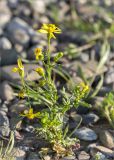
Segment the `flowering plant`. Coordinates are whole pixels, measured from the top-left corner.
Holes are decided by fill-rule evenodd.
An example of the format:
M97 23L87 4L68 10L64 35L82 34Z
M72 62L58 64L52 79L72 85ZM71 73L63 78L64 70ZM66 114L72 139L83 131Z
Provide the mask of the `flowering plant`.
M14 72L18 71L22 81L22 88L20 93L19 91L19 96L23 99L25 95L27 98L28 96L29 110L25 112L20 114L21 116L26 117L31 120L35 118L38 118L40 125L40 127L36 129L38 135L42 138L43 138L51 144L51 149L59 155L66 155L70 154L72 150L72 146L75 146L76 142L76 138L71 138L71 133L69 137L68 135L69 131L69 127L65 126L64 119L68 110L73 107L78 107L83 98L85 97L89 89L89 88L86 84L82 83L74 87L75 88L71 91L71 95L66 94L66 91L64 87L61 92L61 98L58 93L56 85L53 78L52 77L52 71L61 57L63 56L63 52L59 52L54 58L52 62L51 61L51 51L50 53L51 42L52 38L56 38L54 34L59 34L61 33L61 29L60 29L53 24L43 24L43 25L40 30L37 30L41 33L43 33L47 34L47 48L46 52L42 52L42 48L36 48L34 53L35 55L36 61L42 61L43 67L39 67L34 69L41 77L37 86L36 85L30 86L24 79L24 68L23 66L20 57L18 60L18 68L14 68L13 70ZM32 101L37 103L38 104L45 106L45 107L39 109L40 111L35 113L33 110L31 103ZM60 102L60 98L62 99Z

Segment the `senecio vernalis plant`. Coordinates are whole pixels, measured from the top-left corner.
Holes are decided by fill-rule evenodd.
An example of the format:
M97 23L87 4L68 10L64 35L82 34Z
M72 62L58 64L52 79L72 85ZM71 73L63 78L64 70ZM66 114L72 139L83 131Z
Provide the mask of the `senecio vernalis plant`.
M41 33L47 34L47 49L44 53L41 48L36 48L34 52L35 58L37 62L41 61L43 65L42 66L44 67L39 67L34 69L34 71L38 73L41 77L38 84L37 85L34 81L30 84L25 81L25 77L24 66L23 66L21 58L18 58L17 62L18 66L19 67L13 68L13 72L18 72L20 76L22 87L21 85L21 89L18 94L19 98L22 98L27 97L27 100L29 105L29 109L20 114L20 116L25 117L31 120L35 118L39 119L38 120L38 123L40 123L40 127L37 127L36 129L39 136L49 142L51 146L51 149L59 155L67 155L71 153L72 149L72 147L76 145L76 138L71 138L71 136L72 135L69 131L68 126L64 128L64 117L65 117L68 110L73 107L78 107L82 100L86 95L88 92L89 88L86 84L82 83L74 87L75 88L71 91L71 95L67 94L65 89L64 87L60 94L58 94L57 88L54 80L52 74L53 69L58 65L58 62L63 55L63 53L61 52L57 53L53 59L53 61L51 61L51 54L50 49L51 45L51 41L53 38L56 39L55 34L59 34L61 33L61 29L59 29L56 25L52 24L43 24L43 26L37 31ZM41 106L45 107L41 107L39 112L35 112L31 104L31 101L35 102ZM68 136L68 132L70 135L70 136Z

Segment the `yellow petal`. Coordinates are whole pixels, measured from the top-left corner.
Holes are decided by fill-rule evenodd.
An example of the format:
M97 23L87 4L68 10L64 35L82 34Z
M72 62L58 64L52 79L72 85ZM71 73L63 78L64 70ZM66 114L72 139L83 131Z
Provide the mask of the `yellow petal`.
M24 67L22 64L22 62L21 58L18 58L17 63L18 63L18 67L21 69L25 68Z
M50 37L56 39L56 38L53 33L50 33Z
M39 29L38 31L41 33L47 33L49 32L44 29Z
M18 72L19 70L19 68L15 67L12 69L12 72Z
M33 114L33 108L30 108L29 110L29 114Z

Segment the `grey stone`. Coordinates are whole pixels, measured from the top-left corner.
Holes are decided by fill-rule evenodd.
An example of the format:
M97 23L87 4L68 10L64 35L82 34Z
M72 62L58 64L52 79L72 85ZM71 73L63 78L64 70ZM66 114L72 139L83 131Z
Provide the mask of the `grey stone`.
M92 113L87 113L89 114L83 115L83 124L90 125L96 123L99 119L99 118L96 114Z
M20 82L20 78L18 73L14 73L10 71L12 71L12 68L17 67L16 65L9 65L11 66L6 66L0 67L0 78L1 82L3 80L11 81L12 82L17 82L15 83ZM32 64L26 64L24 65L25 69L25 73L29 73L28 74L25 78L25 80L32 81L39 80L40 76L34 71L32 70L38 67L38 65Z
M75 129L82 120L82 117L78 114L75 113L77 112L71 112L70 114L69 127L71 129Z
M100 131L99 138L102 144L106 147L110 148L110 149L114 148L114 138L109 131L105 130L104 131Z
M7 116L3 114L4 113L0 111L0 126L9 126L9 120Z
M1 83L0 86L0 98L4 100L5 101L9 101L13 100L14 96L14 93L12 87L7 83L9 82L5 81Z
M13 150L15 158L15 160L25 160L26 152L19 148L14 148Z
M16 63L18 56L18 54L15 49L11 48L13 49L6 49L8 50L2 49L0 51L1 61L1 65L4 66L13 64L17 64Z
M0 126L0 135L5 136L9 136L10 130L11 129L7 126Z
M78 129L75 131L73 136L75 136L80 139L82 140L89 141L93 141L97 139L97 135L96 134L93 130L85 127L81 127L83 128Z
M2 111L6 113L8 112L8 109L7 104L3 103L2 105L1 103L0 110L1 111Z
M102 146L97 143L93 143L95 144L90 144L88 147L89 150L91 155L92 155L94 158L98 151L99 152L100 152L106 156L107 157L111 157L108 159L113 158L114 158L114 151L108 148Z
M6 24L10 21L11 17L11 13L7 5L7 1L3 0L1 0L0 3L0 27L3 27L1 28L5 27Z
M104 82L106 83L104 84L109 84L114 83L114 66L108 70L105 76Z
M1 39L0 37L0 49L8 50L12 48L12 44L11 43L6 37L2 37Z
M35 159L40 160L38 154L33 152L30 152L28 157L27 160L37 160Z
M8 24L7 29L7 30L9 37L14 44L17 43L22 45L26 47L28 47L30 40L30 36L33 32L32 28L30 28L28 24L24 21L22 19L15 17L17 18L12 19L12 21Z
M16 8L19 2L19 0L8 0L8 6L13 9Z
M99 160L108 160L105 155L100 152L97 152L93 159L94 160L98 159Z
M61 159L62 160L77 160L75 156L71 155L73 156L67 156Z
M82 62L88 62L89 60L89 54L87 53L81 53L80 56L80 60L81 58Z
M45 9L46 5L45 7L45 1L39 0L37 1L32 1L31 5L34 12L43 14L44 12L45 14Z
M81 151L78 156L78 160L89 160L90 159L90 155L84 151Z

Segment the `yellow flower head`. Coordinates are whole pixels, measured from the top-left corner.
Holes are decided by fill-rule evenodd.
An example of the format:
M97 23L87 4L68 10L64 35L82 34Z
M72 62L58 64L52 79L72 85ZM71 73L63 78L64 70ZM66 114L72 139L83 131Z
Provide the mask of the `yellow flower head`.
M20 114L21 116L26 117L29 119L39 118L40 114L40 112L34 113L33 112L33 108L30 108L28 111L23 114Z
M19 67L15 67L11 70L14 72L18 72L21 77L23 78L24 76L24 65L23 67L21 58L18 58L17 62L18 66Z
M20 90L19 94L18 92L18 97L23 99L24 97L24 90Z
M39 32L48 34L50 38L56 38L54 34L55 33L60 34L61 33L61 29L60 29L54 24L43 24L43 27L42 25L41 29L38 30Z
M44 69L40 67L38 68L35 69L35 70L40 76L44 76L45 72L44 74Z
M40 48L36 48L34 52L36 59L37 60L42 60L43 58L42 49Z
M83 82L81 83L80 84L80 85L85 92L89 90L89 86L87 85Z

